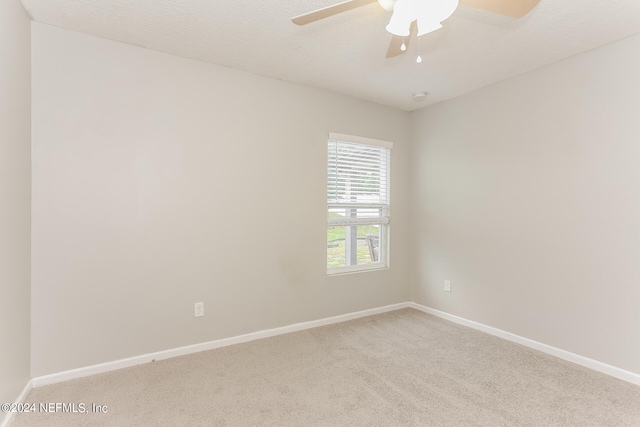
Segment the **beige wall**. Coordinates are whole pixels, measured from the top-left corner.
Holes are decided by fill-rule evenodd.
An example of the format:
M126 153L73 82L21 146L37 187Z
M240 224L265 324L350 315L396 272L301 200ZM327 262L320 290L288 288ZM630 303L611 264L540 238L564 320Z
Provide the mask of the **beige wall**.
M400 302L409 299L407 254L407 169L408 113L325 92L33 23L33 334L32 373L33 377L127 357ZM390 270L327 278L325 269L326 233L326 137L332 131L394 141L392 167L392 266ZM204 300L206 316L193 318L193 303Z
M636 36L412 114L411 119L415 180L413 186L416 234L413 242L417 275L413 298L419 303L492 326L640 374L640 79L640 36ZM443 293L443 280L452 280L453 293Z
M2 330L0 349L0 402L13 402L19 395L29 380L30 324L30 187L30 20L19 0L2 0L0 4L0 237L0 323Z
M345 97L42 25L33 24L33 153L32 376L38 376L141 354L409 300L505 330L640 374L639 310L640 292L640 181L638 177L640 89L639 37L634 37L429 108L410 114ZM326 278L324 266L326 134L329 130L394 141L391 270ZM205 301L206 317L193 319L193 302ZM443 280L452 280L453 293L442 292Z

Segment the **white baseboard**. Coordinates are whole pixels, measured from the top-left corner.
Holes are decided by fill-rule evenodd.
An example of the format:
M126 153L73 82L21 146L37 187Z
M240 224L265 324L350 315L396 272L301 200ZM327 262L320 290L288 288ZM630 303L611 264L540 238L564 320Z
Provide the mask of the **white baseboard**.
M17 404L24 403L27 396L32 390L32 380L29 380L25 386L21 393L15 402ZM5 414L4 419L0 423L0 427L8 427L11 423L15 415L15 412L10 412Z
M157 360L162 360L180 356L256 340L318 327L342 322L409 307L411 303L405 302L377 308L360 311L312 321L298 323L282 327L250 333L238 336L187 346L161 351L80 368L47 375L33 378L32 383L34 388L70 380L89 376L147 363Z
M440 311L412 302L405 302L312 321L293 324L286 326L198 344L171 349L61 372L33 378L21 396L22 400L34 386L34 388L65 381L89 376L147 363L157 360L161 360L237 344L337 323L410 307L455 323L469 327L525 346L559 358L617 378L640 386L640 374L624 370L620 368L563 350L489 326ZM0 427L8 427L8 422L6 418Z
M559 358L582 366L608 375L640 386L640 374L624 370L620 368L582 356L548 345L489 326L450 314L425 306L412 302L408 305L410 307L452 322L466 326L528 347Z

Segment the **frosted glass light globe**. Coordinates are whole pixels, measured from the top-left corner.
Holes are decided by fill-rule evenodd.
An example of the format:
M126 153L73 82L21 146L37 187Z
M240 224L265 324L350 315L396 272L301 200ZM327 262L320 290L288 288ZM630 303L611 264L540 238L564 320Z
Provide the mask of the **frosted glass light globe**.
M386 28L390 33L399 36L408 36L410 33L410 27L412 22L417 21L418 27L418 36L426 34L442 27L441 22L451 16L458 6L458 0L396 0L393 14Z

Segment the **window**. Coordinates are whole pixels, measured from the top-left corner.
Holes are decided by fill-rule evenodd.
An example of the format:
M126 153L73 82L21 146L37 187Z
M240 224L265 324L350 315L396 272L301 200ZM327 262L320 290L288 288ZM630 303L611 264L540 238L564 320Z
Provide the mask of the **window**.
M328 143L327 198L328 206L327 255L327 273L331 274L384 268L388 266L388 250L390 187L390 153L393 143L366 138L330 133Z

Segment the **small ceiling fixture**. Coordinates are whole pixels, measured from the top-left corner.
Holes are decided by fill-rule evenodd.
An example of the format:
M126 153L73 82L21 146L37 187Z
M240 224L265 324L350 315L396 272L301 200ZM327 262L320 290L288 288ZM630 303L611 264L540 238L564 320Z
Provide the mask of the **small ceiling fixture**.
M423 101L426 98L427 94L426 92L418 92L414 94L413 95L413 100L419 102L419 101Z
M458 0L433 0L429 1L421 0L396 0L393 9L393 14L388 25L386 27L387 31L394 35L406 37L410 35L410 27L413 22L417 22L417 35L420 36L436 30L443 27L441 22L445 20L451 16L458 6Z

